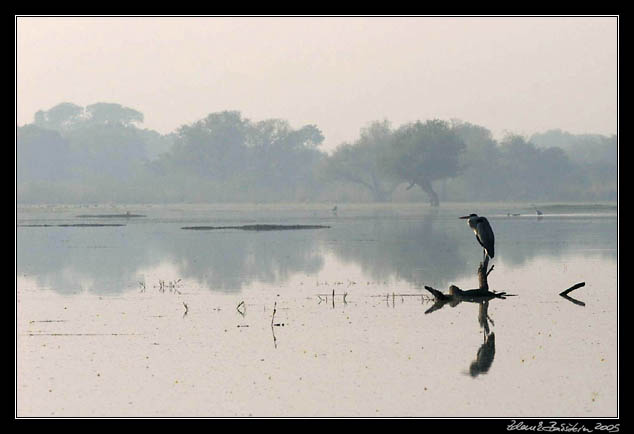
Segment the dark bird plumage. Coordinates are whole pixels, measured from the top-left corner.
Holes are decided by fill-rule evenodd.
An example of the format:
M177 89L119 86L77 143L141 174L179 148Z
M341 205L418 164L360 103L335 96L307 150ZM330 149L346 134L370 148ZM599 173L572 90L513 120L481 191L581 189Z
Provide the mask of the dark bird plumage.
M494 258L494 248L495 238L491 227L487 219L476 214L469 214L471 215L459 217L462 219L466 219L469 226L474 232L478 243L484 248L485 252L490 258Z

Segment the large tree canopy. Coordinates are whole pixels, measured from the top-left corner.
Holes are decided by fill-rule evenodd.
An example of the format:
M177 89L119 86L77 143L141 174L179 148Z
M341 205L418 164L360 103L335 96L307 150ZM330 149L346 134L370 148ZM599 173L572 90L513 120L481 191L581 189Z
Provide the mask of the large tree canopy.
M59 131L71 128L81 121L84 114L84 108L75 104L67 102L63 102L46 111L40 110L34 115L34 122L38 127L50 129Z
M315 125L306 125L298 129L293 129L287 121L279 119L269 119L254 123L236 111L224 111L210 114L205 119L179 128L176 134L174 146L154 166L158 173L165 174L170 173L178 178L178 184L184 186L183 198L195 194L197 198L208 200L212 197L220 197L224 200L242 200L246 199L259 200L266 197L273 198L306 197L310 190L318 190L314 177L316 164L326 156L316 149L325 138ZM196 179L201 180L203 184L193 185ZM200 187L205 184L204 192Z
M142 123L144 118L142 113L134 109L114 103L108 103L100 102L89 105L85 108L69 102L64 102L57 105L46 111L40 110L34 115L34 124L40 127L61 131L75 129L79 127L84 127L97 124L104 125L116 125L131 126L137 123Z
M216 112L165 135L137 126L145 118L139 111L119 104L99 102L83 107L66 101L35 114L34 123L16 128L16 191L21 202L134 201L138 202L319 201L390 201L399 185L419 186L435 207L442 200L488 201L493 200L523 201L554 200L615 200L618 189L618 137L592 134L577 135L558 130L533 135L530 139L511 133L498 142L487 128L457 120L449 122L438 120L416 121L394 129L388 120L371 122L361 129L356 140L341 144L329 155L319 148L326 138L315 124L307 124L294 129L287 120L277 118L251 121L237 111ZM420 200L419 190L413 193L398 192L398 200Z
M466 148L462 139L451 127L449 123L439 120L429 120L424 123L419 121L403 125L396 130L393 135L389 152L385 153L385 168L394 176L411 185L417 185L429 195L431 206L439 206L438 194L432 189L432 182L438 180L458 175L460 167L459 160L460 153Z
M388 152L393 133L388 120L372 122L361 130L360 138L352 144L347 143L340 145L330 157L325 169L326 176L348 183L361 185L370 192L375 201L387 201L399 183L398 178L385 170L384 163L385 153Z
M104 124L121 124L125 126L131 125L137 122L142 123L144 118L142 113L129 107L125 107L119 104L113 103L105 103L101 102L90 105L86 107L87 120L91 123Z

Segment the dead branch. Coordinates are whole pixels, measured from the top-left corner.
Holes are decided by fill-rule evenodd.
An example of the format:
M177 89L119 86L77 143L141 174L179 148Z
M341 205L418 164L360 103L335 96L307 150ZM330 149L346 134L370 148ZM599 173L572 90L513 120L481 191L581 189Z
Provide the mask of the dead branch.
M585 282L580 282L567 289L559 294L561 296L567 300L573 303L581 306L585 306L585 303L576 299L573 298L568 295L570 292L581 287L585 286Z
M562 297L569 301L573 303L581 306L585 306L585 303L579 300L573 298L565 294L560 294Z
M572 291L581 287L585 286L585 282L580 282L567 289L566 290L561 292L559 295L564 296L571 292Z
M274 306L271 320L271 326L273 326L274 322L275 315L276 313L276 302L274 302Z

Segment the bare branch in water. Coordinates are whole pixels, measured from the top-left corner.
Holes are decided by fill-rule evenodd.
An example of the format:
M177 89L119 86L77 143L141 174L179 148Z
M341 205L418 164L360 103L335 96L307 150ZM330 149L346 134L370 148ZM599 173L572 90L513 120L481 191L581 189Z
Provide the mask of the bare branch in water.
M585 286L585 282L580 282L567 289L566 290L561 292L559 295L564 296L571 292L572 291L581 287Z
M274 306L271 321L271 327L273 338L275 348L277 348L276 338L274 328L274 322L276 310L276 303L275 301Z
M486 274L487 278L489 274L493 271L494 267L494 265L492 265L488 272Z
M560 294L562 297L569 301L573 303L581 306L585 306L585 303L579 300L573 298L565 294Z
M239 313L244 317L246 313L246 306L243 300L237 305L236 309L238 312ZM242 308L242 309L239 308L243 307Z
M567 289L559 294L561 296L567 300L573 303L581 306L585 306L585 303L569 296L568 295L570 292L581 287L585 286L585 282L580 282Z

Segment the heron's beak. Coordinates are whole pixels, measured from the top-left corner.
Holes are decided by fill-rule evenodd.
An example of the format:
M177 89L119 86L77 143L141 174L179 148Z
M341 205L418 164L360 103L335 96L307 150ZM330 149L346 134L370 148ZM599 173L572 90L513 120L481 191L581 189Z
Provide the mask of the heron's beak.
M458 218L460 219L468 219L469 218L468 214L467 216L462 216Z

